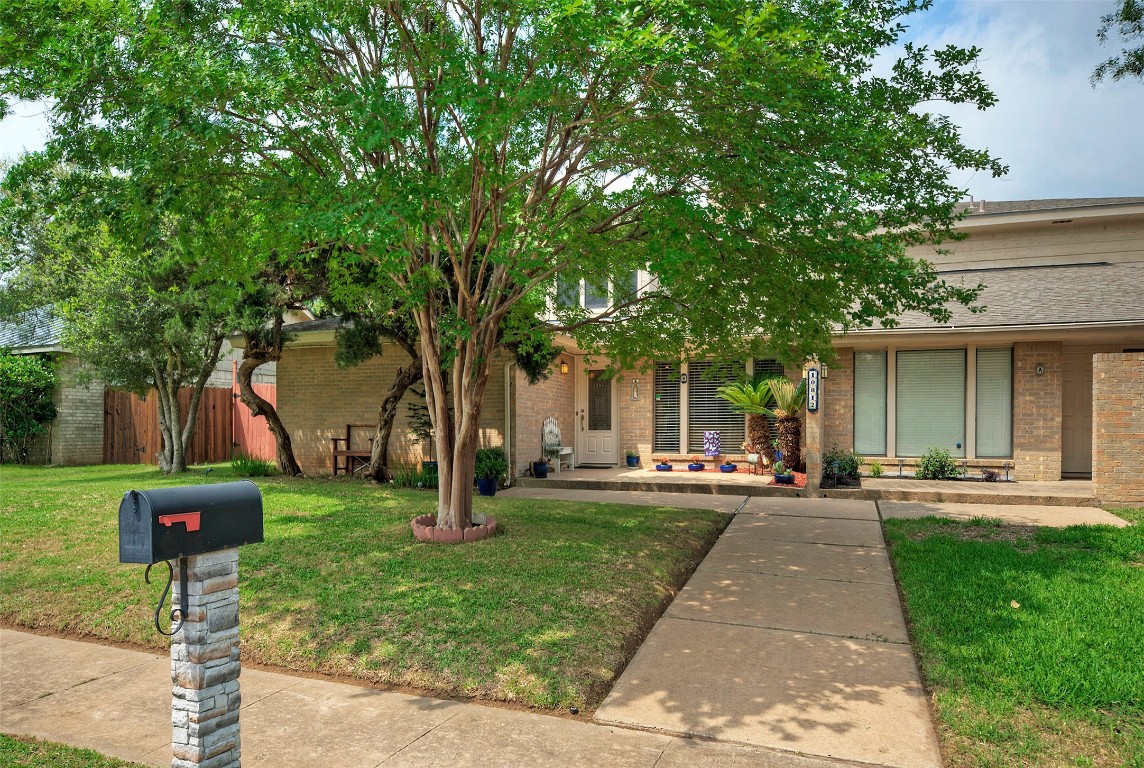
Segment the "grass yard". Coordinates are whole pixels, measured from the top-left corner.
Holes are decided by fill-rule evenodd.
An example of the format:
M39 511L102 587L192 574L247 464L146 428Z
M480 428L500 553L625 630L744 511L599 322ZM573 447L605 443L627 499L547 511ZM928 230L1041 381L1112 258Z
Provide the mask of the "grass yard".
M97 752L27 737L12 737L0 734L0 766L15 768L143 768L140 764L128 762L105 756Z
M385 490L356 480L262 478L266 542L241 549L240 578L243 659L267 665L351 676L380 684L408 686L442 695L509 701L542 708L597 705L674 590L681 585L729 521L729 516L709 511L478 497L475 508L496 515L502 532L487 542L457 546L425 545L414 541L409 519L435 510L436 492ZM113 466L53 469L3 466L0 475L0 622L165 649L168 641L155 632L151 618L163 584L145 585L142 566L118 564L117 510L126 490L237 479L228 465L168 479L150 466Z
M924 677L933 693L946 760L950 768L1041 766L1118 766L1144 768L1144 524L1125 528L1078 526L1064 529L1006 526L990 520L963 522L928 518L919 520L886 520L885 526ZM1144 523L1144 510L1113 510L1127 520Z

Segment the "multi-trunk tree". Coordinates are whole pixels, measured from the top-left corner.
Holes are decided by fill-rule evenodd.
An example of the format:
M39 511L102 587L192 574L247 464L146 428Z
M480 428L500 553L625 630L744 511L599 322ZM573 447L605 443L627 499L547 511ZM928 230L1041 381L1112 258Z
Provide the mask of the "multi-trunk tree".
M107 132L141 138L164 131L227 160L226 167L265 186L253 203L290 200L299 237L339 246L344 271L332 265L331 292L352 291L358 264L369 264L384 303L408 312L415 326L440 472L438 526L468 526L479 418L494 352L502 344L538 345L562 330L589 352L607 352L615 365L680 354L723 358L828 353L832 333L916 309L943 318L949 301L971 302L975 287L942 282L929 265L905 257L907 245L946 238L960 191L947 180L950 167L1003 171L987 153L966 148L951 122L927 111L942 100L988 106L994 99L973 68L977 50L909 48L887 76L875 75L871 63L901 36L903 17L929 4L921 0L665 0L649 4L632 0L415 0L393 3L191 1L141 4L9 6L0 22L20 35L0 35L0 65L20 97L56 99L55 130L63 135L97 119ZM549 308L559 280L609 296L608 309ZM128 87L146 101L146 110L117 110Z

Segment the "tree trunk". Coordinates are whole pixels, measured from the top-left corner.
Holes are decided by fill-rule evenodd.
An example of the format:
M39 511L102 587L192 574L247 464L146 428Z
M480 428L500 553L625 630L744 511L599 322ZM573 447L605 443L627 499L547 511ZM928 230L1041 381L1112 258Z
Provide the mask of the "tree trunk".
M399 369L379 409L377 433L373 442L370 464L367 471L369 476L377 482L388 482L391 478L388 463L388 447L399 404L408 389L423 377L422 362L420 356L415 356L409 365Z
M427 304L414 313L420 335L422 365L428 410L433 427L438 459L439 501L437 520L438 529L455 530L471 528L473 485L476 452L479 444L479 420L484 391L490 375L492 354L495 348L497 324L500 318L486 318L479 324L474 324L469 338L457 342L449 371L443 367L432 298ZM452 395L454 418L449 417L449 396ZM446 387L445 375L451 376L452 387Z
M779 447L782 452L782 460L788 471L804 471L801 454L801 420L799 416L781 417L777 424L779 435Z
M165 367L153 360L152 364L154 372L158 414L161 437L161 448L156 457L161 471L167 475L185 470L185 462L181 462L181 442L178 440L179 408L177 397L177 380L174 390L176 394L173 399L171 381L173 377L172 364L169 359ZM180 450L176 450L177 445Z
M768 463L773 465L775 458L775 450L769 422L766 416L759 414L750 414L747 418L747 425L748 443L756 452L760 453L767 459Z
M276 442L276 460L279 471L289 477L302 476L303 472L296 460L292 450L292 441L274 406L255 392L252 381L253 375L256 369L267 362L277 362L281 356L281 347L276 351L271 347L260 345L251 335L244 333L246 344L242 359L238 367L237 378L239 389L239 398L255 417L263 417Z

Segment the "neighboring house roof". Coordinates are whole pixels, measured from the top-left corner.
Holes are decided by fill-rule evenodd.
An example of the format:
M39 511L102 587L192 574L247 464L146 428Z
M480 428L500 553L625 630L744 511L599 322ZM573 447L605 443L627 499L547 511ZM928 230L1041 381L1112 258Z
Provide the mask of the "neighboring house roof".
M1144 204L1144 197L1111 197L1109 198L1066 198L1031 200L1001 201L970 201L959 204L958 209L968 208L970 216L1075 209L1125 205Z
M908 312L900 318L895 330L972 329L1063 325L1086 326L1129 324L1144 324L1144 262L1100 263L945 271L938 274L952 285L971 287L981 284L986 285L976 302L987 310L976 314L961 305L951 306L952 317L950 323L940 324L919 312ZM871 333L883 331L880 325L854 333Z
M8 349L18 353L27 353L62 350L61 341L63 326L63 320L53 314L51 305L22 312L13 321L0 321L0 348Z

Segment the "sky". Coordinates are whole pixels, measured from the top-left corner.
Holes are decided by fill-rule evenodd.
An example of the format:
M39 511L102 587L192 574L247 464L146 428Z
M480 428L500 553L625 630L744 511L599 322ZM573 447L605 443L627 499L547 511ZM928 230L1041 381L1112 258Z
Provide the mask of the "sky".
M1139 80L1105 81L1092 88L1089 78L1096 65L1118 50L1111 44L1102 48L1095 36L1102 16L1116 7L1114 0L936 0L931 10L908 17L907 40L933 48L951 44L982 48L979 66L982 76L1000 99L996 106L986 111L952 105L932 105L932 109L947 114L959 125L968 146L988 149L1010 167L1007 175L997 180L986 172L954 172L950 179L978 200L1013 200L1050 198L1144 196L1144 82ZM47 129L43 104L19 104L0 125L0 159L42 148Z

